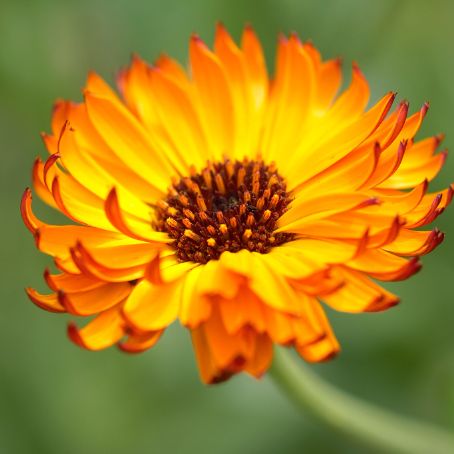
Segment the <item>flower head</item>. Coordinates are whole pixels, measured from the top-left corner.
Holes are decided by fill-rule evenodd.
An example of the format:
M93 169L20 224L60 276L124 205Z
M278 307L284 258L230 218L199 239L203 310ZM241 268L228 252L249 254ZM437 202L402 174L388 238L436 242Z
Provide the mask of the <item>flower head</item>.
M344 312L380 311L397 304L398 298L375 282L407 279L420 268L419 257L433 250L444 238L438 230L415 230L433 221L451 201L453 189L428 194L428 182L434 178L445 161L446 152L436 153L441 137L414 141L428 106L408 117L408 103L401 103L391 112L395 94L390 92L368 110L369 88L364 76L354 64L350 85L340 95L341 65L339 60L323 61L313 45L301 43L295 35L279 39L274 80L269 79L260 45L252 29L247 26L238 47L222 26L218 26L213 52L195 35L190 42L190 68L187 72L165 55L150 66L137 57L118 77L120 97L96 74L89 75L82 103L57 101L52 118L52 134L42 136L50 155L43 163L38 157L33 168L33 183L38 196L72 220L66 225L48 225L32 213L30 189L25 192L22 203L22 216L42 252L53 256L58 273L44 272L51 293L45 295L28 288L30 300L48 311L68 313L90 319L82 328L70 323L68 333L76 344L95 351L116 344L127 352L138 352L153 346L166 328L177 319L190 331L202 379L212 384L243 370L258 377L271 365L273 343L294 347L306 361L324 361L339 352L339 345L326 318L322 303Z

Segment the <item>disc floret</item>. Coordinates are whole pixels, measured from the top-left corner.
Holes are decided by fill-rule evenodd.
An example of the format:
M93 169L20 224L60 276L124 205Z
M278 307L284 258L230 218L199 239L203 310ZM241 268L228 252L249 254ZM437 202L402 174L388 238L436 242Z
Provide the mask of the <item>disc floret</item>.
M199 173L192 169L190 176L174 180L166 199L158 202L156 228L167 233L175 240L173 244L181 261L191 261L202 263L218 259L224 251L237 252L242 249L266 254L273 247L288 241L292 238L292 234L275 232L277 221L287 209L291 199L286 190L286 183L277 171L275 163L267 165L261 159L251 160L246 158L242 161L226 159L218 163L208 162L206 167Z

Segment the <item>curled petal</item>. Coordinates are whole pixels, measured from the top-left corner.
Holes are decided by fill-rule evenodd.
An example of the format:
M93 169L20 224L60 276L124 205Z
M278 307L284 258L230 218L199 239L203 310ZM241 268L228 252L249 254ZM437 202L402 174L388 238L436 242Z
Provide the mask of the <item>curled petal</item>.
M83 316L92 315L109 309L119 304L130 294L132 287L128 282L115 284L109 283L93 289L79 292L67 293L61 290L58 293L58 300L63 307L71 314Z
M354 313L361 312L381 311L397 304L399 300L396 296L381 287L365 276L361 273L342 267L338 267L332 271L342 279L344 284L336 291L323 297L324 301L335 310Z
M177 318L180 306L181 291L183 280L180 279L164 285L154 285L146 280L139 282L130 295L123 308L124 315L129 324L133 326L140 331L156 331L165 328Z
M138 219L131 218L127 219L121 209L116 189L112 188L107 197L105 203L105 212L111 224L117 229L125 235L141 241L162 242L169 242L170 240L166 234L153 231L150 227L151 222L148 224Z
M102 286L104 282L90 277L84 274L74 274L68 273L52 274L46 269L44 274L44 278L50 289L56 292L62 290L67 293L71 293L90 290Z
M313 306L317 314L320 323L324 329L324 335L314 342L306 344L297 344L296 349L301 356L308 362L317 362L326 361L332 358L338 354L340 350L339 343L334 335L323 310L319 304L315 303Z
M24 223L31 233L35 234L38 230L43 224L34 214L31 207L32 199L32 195L31 191L28 187L24 192L22 197L21 204L21 213Z
M76 324L70 323L67 330L68 336L76 345L89 350L100 350L111 346L118 342L125 334L125 324L117 307L114 307L101 313L86 325L82 328L78 328Z
M139 334L133 333L129 334L127 339L123 341L118 343L118 347L123 351L129 353L139 353L153 347L159 340L163 333L163 329L158 331L152 331L147 333Z
M436 228L431 231L413 231L405 228L392 243L385 245L386 250L395 254L403 256L421 256L427 254L436 248L444 239L444 234Z
M206 383L212 384L224 381L239 370L244 370L257 377L261 376L269 366L272 359L272 346L269 338L265 335L256 334L252 329L241 330L234 335L229 335L225 330L218 312L214 311L212 317L205 323L191 331L194 346L202 380Z
M26 292L31 301L39 307L47 311L52 312L66 312L65 308L60 302L56 293L53 293L48 295L44 295L31 288L25 288Z
M348 262L348 266L356 270L364 272L377 279L385 281L396 281L406 279L417 272L421 269L421 264L418 257L413 257L412 259L408 260L382 250L370 250L354 260Z

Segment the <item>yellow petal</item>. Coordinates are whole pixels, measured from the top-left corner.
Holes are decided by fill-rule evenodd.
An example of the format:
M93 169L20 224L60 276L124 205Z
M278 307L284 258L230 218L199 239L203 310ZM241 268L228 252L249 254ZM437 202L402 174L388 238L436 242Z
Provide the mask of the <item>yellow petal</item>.
M209 50L199 37L193 36L190 42L190 61L193 80L199 100L198 105L208 139L211 146L211 155L207 156L208 159L220 160L222 156L234 148L235 135L234 110L232 102L232 97L228 83L220 62L217 56Z
M164 195L170 178L176 171L162 154L162 152L154 147L152 141L138 122L126 109L122 109L111 101L88 92L84 95L89 117L94 126L112 150L122 161L124 165L140 175L144 175L149 182L154 186L156 193Z
M109 347L119 341L124 334L124 322L117 307L114 307L101 313L80 330L73 322L68 325L68 336L76 345L89 350L100 350Z
M154 285L145 280L138 283L131 293L123 308L124 314L129 323L141 331L155 331L166 327L172 323L177 317L180 309L181 291L184 280L180 279L164 285Z
M128 296L131 291L132 287L128 282L121 283L109 283L93 289L78 292L68 293L60 291L58 296L61 304L65 307L68 312L72 314L84 316L96 314L104 311L120 303Z

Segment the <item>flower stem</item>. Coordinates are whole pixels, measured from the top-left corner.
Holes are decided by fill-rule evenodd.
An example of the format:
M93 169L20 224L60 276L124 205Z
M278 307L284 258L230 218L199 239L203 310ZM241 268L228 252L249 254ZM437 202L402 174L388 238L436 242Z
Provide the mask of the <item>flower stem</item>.
M300 408L309 412L320 421L335 430L351 437L375 449L379 452L409 454L445 454L454 453L454 435L429 423L425 423L408 419L373 405L341 391L319 377L308 367L296 362L289 351L280 348L275 350L274 361L270 373L276 383Z

